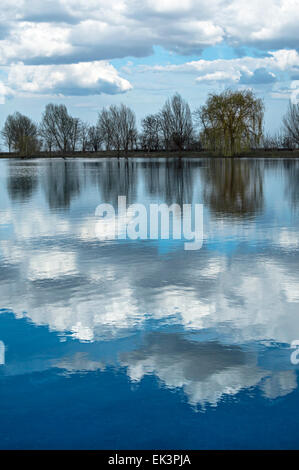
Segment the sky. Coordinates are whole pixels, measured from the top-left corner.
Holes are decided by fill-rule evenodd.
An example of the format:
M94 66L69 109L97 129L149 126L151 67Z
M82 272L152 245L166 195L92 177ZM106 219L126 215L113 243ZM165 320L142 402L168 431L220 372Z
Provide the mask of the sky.
M66 104L71 114L94 124L100 109L104 106L123 103L132 107L136 113L138 125L144 115L158 111L167 98L178 92L189 102L192 111L204 104L209 92L220 92L227 88L238 89L250 88L265 101L265 131L278 132L289 101L299 102L299 0L142 0L1 0L0 21L0 127L8 114L18 111L39 122L45 106L49 102Z

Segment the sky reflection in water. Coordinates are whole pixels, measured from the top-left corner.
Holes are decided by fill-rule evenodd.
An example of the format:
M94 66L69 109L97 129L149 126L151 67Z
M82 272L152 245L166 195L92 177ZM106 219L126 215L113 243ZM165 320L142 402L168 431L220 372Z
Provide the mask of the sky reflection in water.
M298 410L297 367L290 362L290 343L299 337L299 263L299 160L206 160L196 159L164 160L122 159L93 161L58 160L0 161L0 339L5 345L5 364L0 366L0 448L298 448ZM202 250L187 252L179 240L115 240L99 241L95 235L95 207L103 201L117 206L118 195L126 195L128 203L204 203L204 241Z

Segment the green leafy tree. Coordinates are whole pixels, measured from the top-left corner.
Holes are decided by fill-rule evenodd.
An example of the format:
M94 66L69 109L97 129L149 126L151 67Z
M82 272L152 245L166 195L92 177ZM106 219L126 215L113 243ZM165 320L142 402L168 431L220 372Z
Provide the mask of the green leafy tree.
M10 152L12 150L17 152L23 156L30 156L35 152L40 149L40 144L38 138L38 133L37 126L32 122L30 118L17 112L12 115L9 115L6 120L3 128L1 133L4 140Z
M255 97L254 93L250 90L237 91L227 90L220 94L210 94L205 105L198 109L195 114L201 128L201 139L204 147L224 155L225 156L233 156L245 149L258 147L262 141L263 129L264 105L262 100Z

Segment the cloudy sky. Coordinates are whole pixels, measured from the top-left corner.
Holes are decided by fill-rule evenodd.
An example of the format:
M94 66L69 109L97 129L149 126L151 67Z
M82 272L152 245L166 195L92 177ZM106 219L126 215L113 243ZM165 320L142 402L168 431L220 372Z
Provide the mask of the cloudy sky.
M108 0L1 0L0 21L0 126L8 113L18 110L38 120L46 102L65 103L72 114L92 122L96 120L98 110L103 106L122 102L133 107L139 120L146 112L156 112L167 98L177 91L187 99L193 109L203 104L209 91L220 91L227 87L239 88L252 87L257 95L264 97L267 106L266 119L266 129L278 130L289 99L295 100L299 91L299 0L153 0Z

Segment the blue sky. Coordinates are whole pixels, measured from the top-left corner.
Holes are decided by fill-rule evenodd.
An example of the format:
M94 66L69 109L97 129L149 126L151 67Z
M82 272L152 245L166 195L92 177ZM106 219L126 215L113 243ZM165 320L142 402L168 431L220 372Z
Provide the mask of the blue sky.
M8 114L18 110L38 121L47 102L65 103L73 115L94 123L101 107L122 102L132 107L136 112L138 121L146 114L158 111L168 97L177 91L189 102L192 110L202 105L211 91L221 91L228 87L235 89L253 88L256 95L263 98L266 106L265 130L278 131L290 98L295 103L299 94L299 6L297 0L210 0L146 0L141 3L136 0L53 0L2 0L0 18L0 126Z

